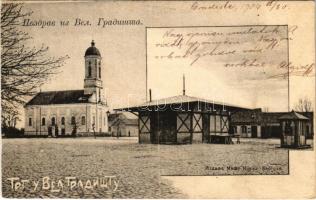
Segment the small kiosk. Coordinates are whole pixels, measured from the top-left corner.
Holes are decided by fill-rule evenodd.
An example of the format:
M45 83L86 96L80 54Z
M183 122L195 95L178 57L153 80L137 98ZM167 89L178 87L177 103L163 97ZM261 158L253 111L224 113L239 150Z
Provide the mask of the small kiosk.
M281 147L286 148L309 148L310 146L306 144L306 123L307 125L309 119L306 117L294 111L282 115L279 119L280 123L282 132L281 135Z

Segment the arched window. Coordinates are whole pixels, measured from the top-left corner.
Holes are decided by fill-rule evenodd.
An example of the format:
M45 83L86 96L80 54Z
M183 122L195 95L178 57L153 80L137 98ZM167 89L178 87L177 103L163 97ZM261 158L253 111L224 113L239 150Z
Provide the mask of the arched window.
M99 65L99 78L101 78L101 67Z
M32 118L29 118L28 125L31 126L32 126Z
M74 125L75 125L76 121L75 117L73 115L71 118L71 124Z
M92 121L92 130L95 131L96 126L95 121L96 123L96 119L95 116L93 116Z
M65 125L65 117L62 117L61 120L61 124L64 125Z
M99 87L99 100L101 103L101 89Z
M45 118L42 118L42 126L44 126L46 122L45 123Z
M88 72L88 77L91 77L92 71L91 67L91 63L89 61Z
M51 125L54 126L56 124L55 119L55 117L52 117L51 121Z
M82 116L81 120L81 124L84 125L86 124L85 120L86 122L85 116Z

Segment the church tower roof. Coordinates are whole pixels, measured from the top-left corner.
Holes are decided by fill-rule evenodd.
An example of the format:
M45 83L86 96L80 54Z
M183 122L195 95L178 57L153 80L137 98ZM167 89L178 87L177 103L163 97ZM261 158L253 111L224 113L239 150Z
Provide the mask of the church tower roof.
M99 50L95 47L95 43L94 40L92 40L91 45L86 51L85 54L85 56L92 56L90 55L95 56L101 56Z

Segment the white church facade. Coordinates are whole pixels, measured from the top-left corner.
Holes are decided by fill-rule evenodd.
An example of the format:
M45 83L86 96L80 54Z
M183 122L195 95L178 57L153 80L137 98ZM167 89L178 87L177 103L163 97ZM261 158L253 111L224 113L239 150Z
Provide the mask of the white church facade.
M84 58L85 60L85 69L84 90L78 90L50 91L37 93L25 106L25 136L50 136L54 137L63 136L79 136L104 134L108 132L108 120L109 110L105 98L101 73L102 71L102 58L100 53L93 40L90 47L86 50Z

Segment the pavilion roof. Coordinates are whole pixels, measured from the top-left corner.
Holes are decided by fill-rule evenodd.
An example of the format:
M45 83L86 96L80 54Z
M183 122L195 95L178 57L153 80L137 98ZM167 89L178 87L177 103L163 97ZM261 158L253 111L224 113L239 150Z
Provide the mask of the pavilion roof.
M231 104L226 104L228 103L222 102L214 101L196 97L194 97L186 95L177 95L179 96L174 96L145 102L139 105L133 106L126 108L119 108L114 110L135 110L140 109L146 107L152 107L166 105L176 105L186 103L193 103L197 102L215 105L218 106L222 106L234 108L250 110L252 108L243 107Z
M279 120L289 120L293 119L300 120L308 120L310 119L306 117L301 114L298 113L294 111L293 111L286 113L280 117L279 116Z

